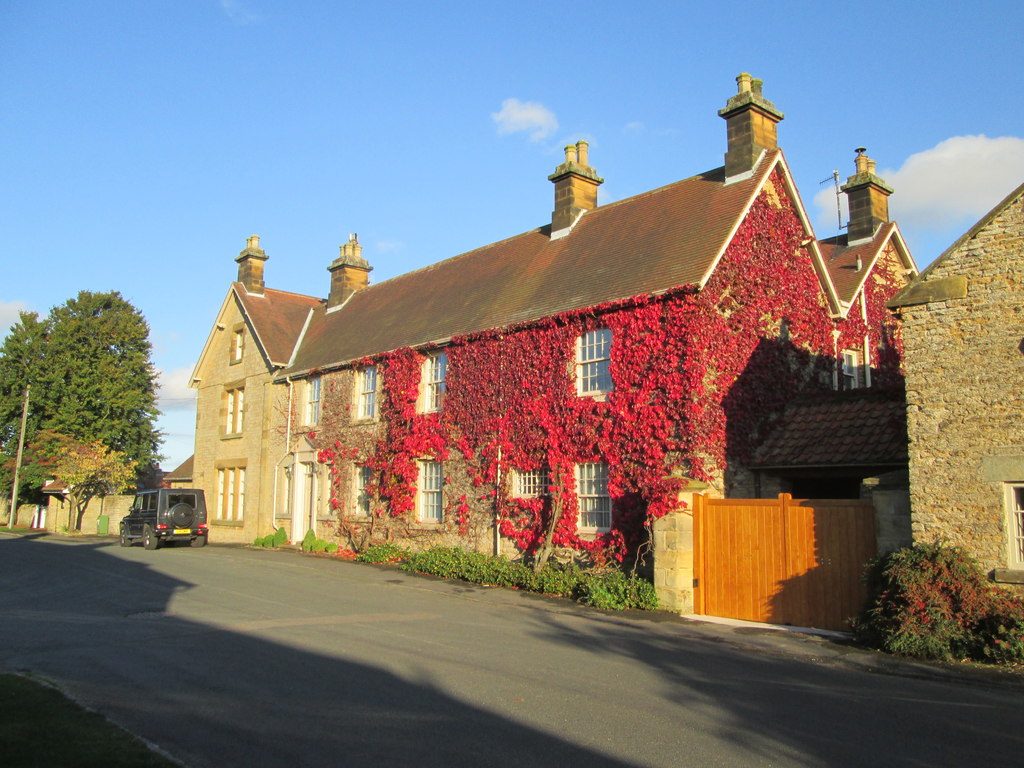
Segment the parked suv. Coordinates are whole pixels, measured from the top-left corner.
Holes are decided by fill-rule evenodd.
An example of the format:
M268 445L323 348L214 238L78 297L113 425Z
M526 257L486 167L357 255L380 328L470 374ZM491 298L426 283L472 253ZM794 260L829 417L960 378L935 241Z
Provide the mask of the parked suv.
M192 547L203 547L208 541L207 516L204 491L200 489L173 488L138 491L130 511L120 523L120 545L128 547L140 539L146 549L153 550L168 541L189 541Z

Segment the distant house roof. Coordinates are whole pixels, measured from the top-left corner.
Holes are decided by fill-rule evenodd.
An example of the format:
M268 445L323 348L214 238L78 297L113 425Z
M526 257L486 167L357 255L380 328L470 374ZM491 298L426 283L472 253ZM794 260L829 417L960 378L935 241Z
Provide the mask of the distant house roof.
M825 394L790 403L776 426L755 454L753 465L762 468L795 468L871 466L905 466L908 460L905 399L902 391L855 390L850 392Z
M725 185L722 167L585 213L567 237L552 239L548 225L365 288L335 310L317 306L288 372L299 373L338 365L404 347L447 341L453 336L519 324L555 314L646 294L654 294L686 285L703 285L768 175L785 163L777 150L766 155L750 178Z
M55 479L47 480L42 487L42 492L45 494L63 494L68 488L67 484L62 481Z
M888 222L880 226L872 239L851 246L847 245L847 236L843 235L818 241L818 245L839 299L846 305L853 301L873 268L876 261L891 241L897 245L897 249L906 266L916 272L916 268L911 259L894 222ZM862 268L856 268L859 257Z
M235 282L232 287L269 362L276 366L284 366L289 362L295 345L311 309L322 305L322 301L315 297L267 288L262 295L249 293L242 284Z
M176 468L164 476L164 481L191 481L193 476L194 455L192 455Z

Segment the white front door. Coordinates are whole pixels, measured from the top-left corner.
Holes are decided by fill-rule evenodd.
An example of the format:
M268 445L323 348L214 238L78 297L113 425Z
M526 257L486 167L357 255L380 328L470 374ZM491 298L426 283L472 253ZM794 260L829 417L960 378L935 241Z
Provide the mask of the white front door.
M301 542L308 530L312 530L316 534L316 512L318 498L315 465L311 462L299 462L294 465L292 477L292 542Z

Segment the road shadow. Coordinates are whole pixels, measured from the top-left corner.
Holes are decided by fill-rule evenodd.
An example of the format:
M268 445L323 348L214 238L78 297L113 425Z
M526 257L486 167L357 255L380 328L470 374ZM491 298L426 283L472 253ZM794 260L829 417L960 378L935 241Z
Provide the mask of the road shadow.
M85 703L166 749L188 765L331 766L595 766L611 768L631 765L454 698L427 680L414 682L368 665L305 651L301 648L185 620L166 613L175 594L194 585L161 573L149 564L111 556L107 543L51 545L24 539L0 539L0 560L10 589L0 596L2 666L27 669L53 678L73 692L93 691ZM52 576L20 591L15 580L31 559L34 569Z

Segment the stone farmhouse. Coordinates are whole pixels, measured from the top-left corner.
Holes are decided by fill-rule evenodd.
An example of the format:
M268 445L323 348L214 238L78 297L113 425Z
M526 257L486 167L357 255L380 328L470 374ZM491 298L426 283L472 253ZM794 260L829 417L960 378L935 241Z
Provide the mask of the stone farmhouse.
M929 268L889 303L903 323L907 391L912 529L914 541L944 540L963 547L975 555L996 581L1024 584L1024 184L1012 192L940 256Z
M309 531L351 547L388 539L424 545L447 543L513 555L561 547L598 559L625 556L647 542L652 521L678 508L681 490L699 488L720 496L775 494L805 482L825 491L830 479L856 497L865 479L899 469L886 458L864 460L840 479L829 459L799 466L799 451L758 454L759 448L798 403L827 396L840 413L863 407L863 390L902 409L900 328L885 305L917 271L888 209L889 189L863 151L844 189L852 217L845 237L817 240L776 136L783 113L762 95L762 82L742 73L736 92L719 112L728 130L724 165L613 204L598 206L599 177L583 140L569 147L552 175L554 206L550 223L375 285L354 234L331 264L327 299L272 290L263 283L267 257L255 235L238 256L238 280L231 285L193 374L199 402L192 482L207 491L215 539L247 541L283 525L295 541ZM869 431L863 451L885 441Z

